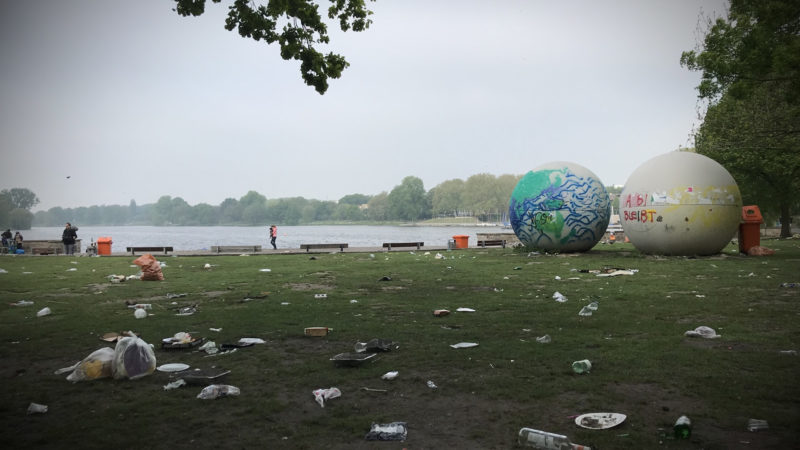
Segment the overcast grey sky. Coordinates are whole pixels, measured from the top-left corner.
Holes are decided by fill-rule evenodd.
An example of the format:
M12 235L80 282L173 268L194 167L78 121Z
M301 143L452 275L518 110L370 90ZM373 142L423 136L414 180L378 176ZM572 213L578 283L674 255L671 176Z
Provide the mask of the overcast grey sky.
M624 183L633 170L651 157L690 144L689 134L697 121L696 98L699 75L679 66L680 53L696 46L698 15L723 16L727 2L720 0L675 0L563 1L537 0L481 1L381 0L371 4L374 24L364 33L332 33L331 50L344 55L351 64L323 97L302 82L297 62L281 60L278 47L253 42L223 28L226 5L208 2L206 14L196 19L177 16L171 0L0 0L0 149L0 189L22 187L33 190L42 202L34 210L107 204L154 203L162 194L211 204L255 190L269 198L298 196L332 201L350 193L375 194L390 190L410 174L421 178L427 191L443 181L478 174L521 174L548 161L568 160L588 167L607 185Z

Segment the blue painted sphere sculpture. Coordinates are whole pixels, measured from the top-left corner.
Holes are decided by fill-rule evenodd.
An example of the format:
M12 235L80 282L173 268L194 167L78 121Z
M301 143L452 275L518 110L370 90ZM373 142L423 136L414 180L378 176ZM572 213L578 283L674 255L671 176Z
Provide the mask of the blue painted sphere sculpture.
M604 235L610 219L610 200L605 187L596 175L585 167L574 163L558 161L539 166L522 177L515 188L510 198L509 211L510 222L515 233L523 245L547 251L568 252L582 252L591 249Z
M735 181L728 171L717 162L703 155L682 151L675 151L657 156L645 162L630 175L620 196L620 222L626 235L634 246L643 253L670 255L709 255L719 253L730 241L738 229L742 207L740 191Z

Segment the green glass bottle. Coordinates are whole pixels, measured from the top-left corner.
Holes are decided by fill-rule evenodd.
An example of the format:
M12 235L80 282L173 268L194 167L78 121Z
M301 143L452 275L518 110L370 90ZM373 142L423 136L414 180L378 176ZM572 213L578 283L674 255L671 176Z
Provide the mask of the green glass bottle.
M683 415L677 419L673 428L674 434L677 439L687 439L691 436L692 426L691 420L687 416Z

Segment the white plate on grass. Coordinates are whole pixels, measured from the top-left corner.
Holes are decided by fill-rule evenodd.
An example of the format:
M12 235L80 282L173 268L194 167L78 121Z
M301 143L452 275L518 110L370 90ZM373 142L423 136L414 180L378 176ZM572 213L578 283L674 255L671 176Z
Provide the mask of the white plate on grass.
M589 413L578 416L575 420L576 425L588 429L598 430L612 428L622 423L626 419L626 415L617 413L602 412L598 413Z
M164 372L177 372L185 370L189 368L190 366L186 364L180 363L170 363L168 364L164 364L157 367L157 370Z

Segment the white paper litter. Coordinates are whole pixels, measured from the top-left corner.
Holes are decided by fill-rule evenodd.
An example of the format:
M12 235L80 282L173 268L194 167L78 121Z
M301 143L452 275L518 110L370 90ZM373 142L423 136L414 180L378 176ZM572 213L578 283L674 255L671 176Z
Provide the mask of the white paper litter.
M478 346L478 343L462 342L461 343L453 344L449 346L456 349L465 348L469 348Z
M709 327L705 326L699 326L693 330L689 330L685 332L685 336L692 337L700 337L710 339L720 338L722 335L717 334L715 330Z

